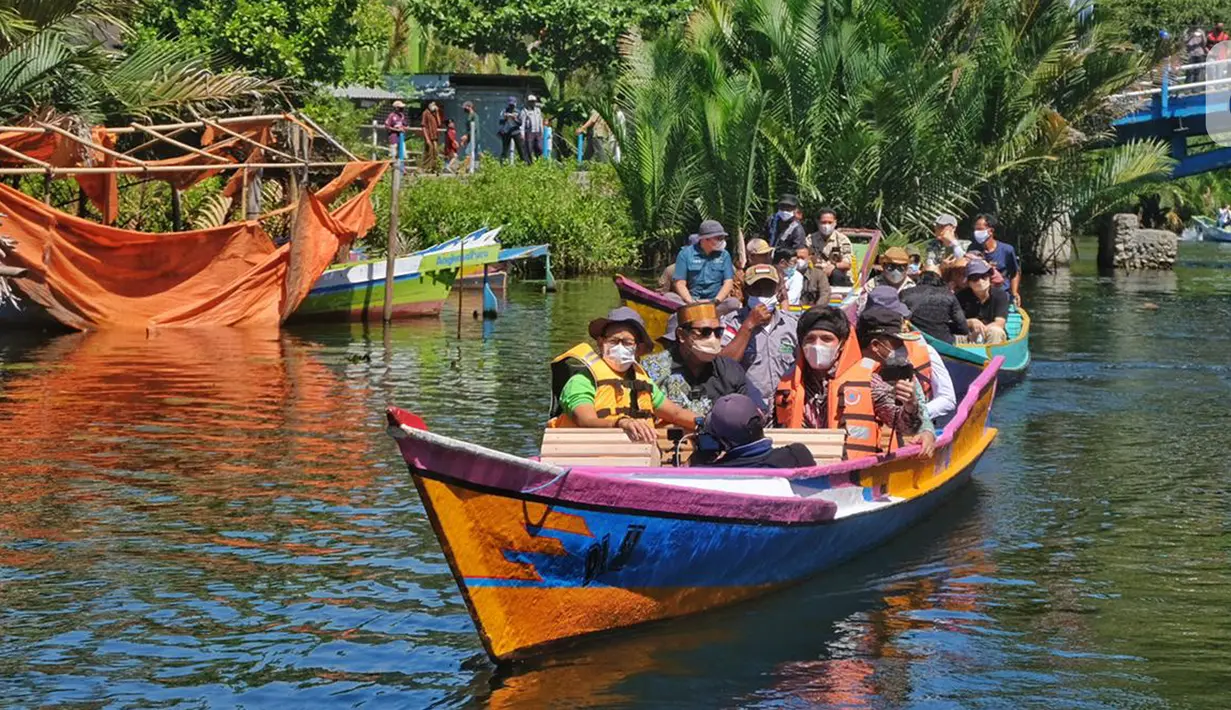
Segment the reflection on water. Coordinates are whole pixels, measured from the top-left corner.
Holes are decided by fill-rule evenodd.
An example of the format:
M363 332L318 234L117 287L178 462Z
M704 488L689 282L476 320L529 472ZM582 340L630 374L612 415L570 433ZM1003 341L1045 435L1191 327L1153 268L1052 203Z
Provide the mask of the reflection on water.
M915 705L1098 707L1225 707L1231 626L1220 612L1227 602L1225 461L1221 454L1231 382L1227 271L1194 264L1231 262L1231 253L1186 245L1176 274L1104 280L1085 265L1029 285L1036 362L1028 382L999 399L993 416L1002 433L970 485L927 522L870 555L802 586L734 608L627 632L509 669L488 664L408 477L383 429L382 406L395 402L419 412L433 427L516 453L534 452L548 400L546 363L583 333L586 322L615 303L608 281L565 282L555 295L517 286L496 322L473 318L474 301L452 304L442 318L371 330L358 325L302 328L271 336L239 331L0 339L0 426L6 437L0 481L0 691L6 706L171 707L289 706L384 707L891 707Z

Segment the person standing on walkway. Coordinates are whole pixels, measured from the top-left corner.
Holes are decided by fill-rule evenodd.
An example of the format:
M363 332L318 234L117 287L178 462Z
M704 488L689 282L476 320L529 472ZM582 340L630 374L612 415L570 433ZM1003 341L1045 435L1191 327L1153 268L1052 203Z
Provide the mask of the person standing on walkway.
M831 286L842 286L849 287L854 284L851 275L853 260L853 248L850 239L838 229L838 223L835 209L825 207L820 210L818 217L818 231L809 237L811 241L810 247L813 254L819 253L822 257Z
M1191 65L1199 65L1204 63L1207 55L1206 40L1206 34L1199 27L1191 26L1185 36L1186 64ZM1184 83L1193 83L1200 82L1203 75L1203 66L1191 66L1185 72Z
M424 171L438 173L440 169L438 152L439 132L441 125L441 116L438 104L434 101L429 103L421 118L421 129L425 146L422 164Z
M523 147L520 113L517 109L515 97L509 96L505 108L501 115L498 132L502 144L501 155L501 163L510 164L522 155Z
M391 156L394 160L398 158L398 154L399 137L403 135L408 125L407 119L404 111L405 105L403 101L399 100L395 100L392 104L392 109L385 120L385 127L387 131Z
M528 165L543 154L543 146L544 120L542 111L538 104L538 97L531 93L526 100L526 105L522 109L519 116L523 137L523 159Z
M465 123L465 131L458 145L458 153L462 158L461 164L466 172L473 172L474 166L472 165L471 150L477 157L477 114L472 102L468 101L463 103L463 119ZM456 168L451 162L450 170Z

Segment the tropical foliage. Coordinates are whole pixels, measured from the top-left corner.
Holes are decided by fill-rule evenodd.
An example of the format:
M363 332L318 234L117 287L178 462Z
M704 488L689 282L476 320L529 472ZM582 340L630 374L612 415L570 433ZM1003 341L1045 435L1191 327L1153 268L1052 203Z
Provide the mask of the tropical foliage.
M710 0L692 15L685 30L647 41L632 36L624 47L625 69L615 92L621 117L608 109L609 123L616 127L625 158L618 168L638 226L651 235L679 234L701 217L715 217L743 233L756 228L758 217L779 191L798 192L810 214L823 204L837 208L844 222L918 235L937 212L999 211L1012 239L1037 258L1047 232L1074 229L1170 166L1163 146L1151 144L1106 148L1112 114L1107 98L1142 75L1148 59L1122 45L1089 14L1063 0Z
M0 0L0 120L11 121L35 113L48 118L60 113L76 116L87 124L109 116L131 117L174 113L188 106L226 102L270 91L273 84L243 72L213 72L208 56L164 40L150 40L127 52L112 47L130 33L121 19L136 7L134 0Z
M618 39L631 28L658 29L682 17L695 5L693 0L543 0L529 3L509 2L505 0L405 0L414 16L434 30L441 39L456 46L468 47L481 54L497 53L521 67L563 75L585 67L607 68L618 62Z
M575 172L543 160L529 166L500 166L496 160L485 160L482 170L468 180L423 179L414 181L402 190L399 219L403 250L423 248L482 226L504 225L500 239L504 246L550 244L553 265L563 273L593 273L636 264L638 239L629 221L628 209L614 175L604 166L598 166L583 177ZM383 254L387 229L389 190L387 181L374 192L379 223L364 242L365 249L370 255Z
M333 82L342 78L347 52L358 43L372 40L356 33L358 0L141 0L135 20L145 36L171 39L189 46L199 53L209 53L218 56L229 66L255 71L264 76L304 82Z

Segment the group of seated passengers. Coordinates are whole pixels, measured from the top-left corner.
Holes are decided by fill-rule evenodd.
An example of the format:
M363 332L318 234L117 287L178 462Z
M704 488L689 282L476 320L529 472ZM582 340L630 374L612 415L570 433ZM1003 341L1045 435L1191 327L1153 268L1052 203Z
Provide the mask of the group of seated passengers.
M936 442L935 421L950 416L956 405L951 381L936 351L904 326L906 310L891 287L873 290L854 330L844 312L824 304L797 315L775 306L778 270L768 264L766 269L748 268L742 307L720 318L714 301L701 301L681 306L672 317L661 342L665 350L652 356L653 344L639 313L625 306L591 322L588 330L596 345L581 343L552 361L553 415L550 427L620 428L635 442L656 442L655 422L702 434L698 441L717 442L719 455L699 450L693 464L772 467L813 465L812 457L802 445L774 449L763 431L767 427L838 429L845 431L843 458L856 458L881 452L882 431L889 431L889 448L920 443L922 456L931 456Z

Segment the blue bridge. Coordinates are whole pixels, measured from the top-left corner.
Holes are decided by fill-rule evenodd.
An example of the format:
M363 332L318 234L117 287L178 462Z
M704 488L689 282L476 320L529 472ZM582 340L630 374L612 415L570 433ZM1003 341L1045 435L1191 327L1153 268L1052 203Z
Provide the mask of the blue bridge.
M1162 70L1161 81L1149 88L1118 95L1114 99L1132 103L1134 107L1127 115L1113 122L1117 142L1121 143L1135 140L1157 139L1169 142L1172 156L1178 162L1171 176L1179 178L1231 166L1231 59L1181 66L1176 71L1167 66Z

